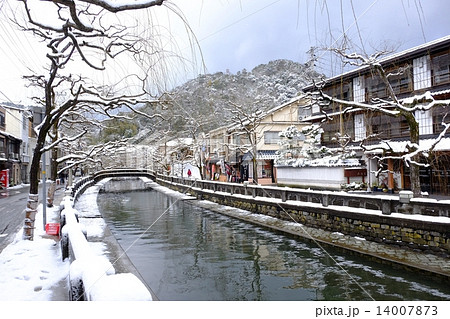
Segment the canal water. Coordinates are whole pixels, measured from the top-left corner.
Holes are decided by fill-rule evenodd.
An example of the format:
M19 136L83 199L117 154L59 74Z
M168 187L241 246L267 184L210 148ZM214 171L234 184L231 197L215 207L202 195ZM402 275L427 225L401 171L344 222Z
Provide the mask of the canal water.
M450 287L419 274L398 269L327 247L327 253L313 244L298 238L251 224L198 207L191 201L181 201L157 191L145 191L114 193L99 193L97 201L99 210L117 239L146 282L161 300L327 300L450 300Z

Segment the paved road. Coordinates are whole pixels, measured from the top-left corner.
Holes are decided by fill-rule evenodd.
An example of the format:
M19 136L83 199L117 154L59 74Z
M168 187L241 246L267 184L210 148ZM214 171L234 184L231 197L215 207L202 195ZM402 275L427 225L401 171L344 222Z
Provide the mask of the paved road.
M17 188L0 191L0 252L9 244L15 234L23 224L25 216L25 212L27 197L28 197L29 187L25 187Z

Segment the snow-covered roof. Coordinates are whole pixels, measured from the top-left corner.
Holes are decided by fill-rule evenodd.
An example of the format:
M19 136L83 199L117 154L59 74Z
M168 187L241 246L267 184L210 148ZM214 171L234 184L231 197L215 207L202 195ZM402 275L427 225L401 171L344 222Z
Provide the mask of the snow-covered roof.
M299 102L301 99L305 99L306 97L305 93L300 95L292 99L285 103L268 110L262 114L262 118L263 117L267 116L277 111L293 104L294 103Z
M430 90L432 91L430 92L432 96L441 95L448 94L450 93L450 89L445 89L447 90L434 91Z
M176 147L182 145L192 145L193 141L193 139L191 138L178 138L167 142L166 146L167 145L169 147Z
M285 103L270 109L264 112L257 116L258 117L256 118L261 120L278 111L284 109L282 108L288 107L295 103L299 103L301 99L307 99L306 94L302 94L298 96ZM229 132L241 127L242 124L247 125L251 123L248 121L241 124L242 123L233 123L229 125L221 127L210 132L216 131L220 131L222 129L227 129L228 131Z
M368 151L365 152L368 154L376 154L381 153L382 150L388 150L392 149L394 153L404 153L409 152L407 146L411 144L411 142L407 140L403 141L383 141L377 144L373 145L367 147ZM450 138L444 138L435 146L434 151L450 151ZM424 139L419 141L419 148L422 150L427 150L431 148L433 144L436 140L432 138L428 139Z
M5 137L9 137L10 139L14 139L20 141L22 141L22 139L12 134L10 134L4 131L0 131L0 134L4 136Z
M21 111L26 111L27 109L27 107L23 105L17 104L5 103L1 103L0 106L6 109L6 108Z
M381 64L387 64L403 57L405 57L422 54L426 53L428 49L429 50L440 45L446 44L450 44L450 35L431 41L415 47L410 48L405 50L385 57L380 59L379 62ZM332 82L336 80L342 80L342 78L346 78L359 73L366 70L370 68L369 66L362 66L360 67L329 78L324 81L328 82ZM308 85L303 88L303 90L307 90L314 87L314 85Z
M278 166L306 167L348 167L361 168L361 164L358 158L343 158L339 153L338 155L328 156L323 157L314 159L302 158L293 159L289 160L282 160L276 164Z

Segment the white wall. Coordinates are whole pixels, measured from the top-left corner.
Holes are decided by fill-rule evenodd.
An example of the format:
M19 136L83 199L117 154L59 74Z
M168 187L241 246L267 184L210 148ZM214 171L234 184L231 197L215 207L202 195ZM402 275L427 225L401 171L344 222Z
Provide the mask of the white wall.
M188 163L180 164L178 163L173 165L172 175L177 176L181 176L187 178L188 178L188 171L190 168L191 172L191 178L200 179L200 172L198 167L191 165L193 164Z
M277 183L288 185L300 185L308 187L323 187L335 189L340 189L342 184L347 183L347 179L344 175L344 167L277 167Z

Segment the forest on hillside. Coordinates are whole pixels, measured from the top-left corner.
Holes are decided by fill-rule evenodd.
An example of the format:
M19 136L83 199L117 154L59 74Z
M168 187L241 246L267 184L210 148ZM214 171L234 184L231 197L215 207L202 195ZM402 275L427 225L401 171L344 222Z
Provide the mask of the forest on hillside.
M132 123L122 124L115 122L112 127L102 133L106 139L113 139L117 137L125 137L140 136L134 139L137 143L147 136L157 132L170 132L171 135L189 137L200 132L206 132L218 127L230 124L231 118L229 111L231 105L243 106L261 111L267 110L285 103L298 95L302 88L322 76L308 65L286 60L275 60L266 64L262 64L249 71L245 69L234 74L227 72L219 72L212 74L203 74L179 86L164 95L164 103L157 106L146 106L141 111L153 115L157 114L162 116L157 116L151 119L142 117Z

